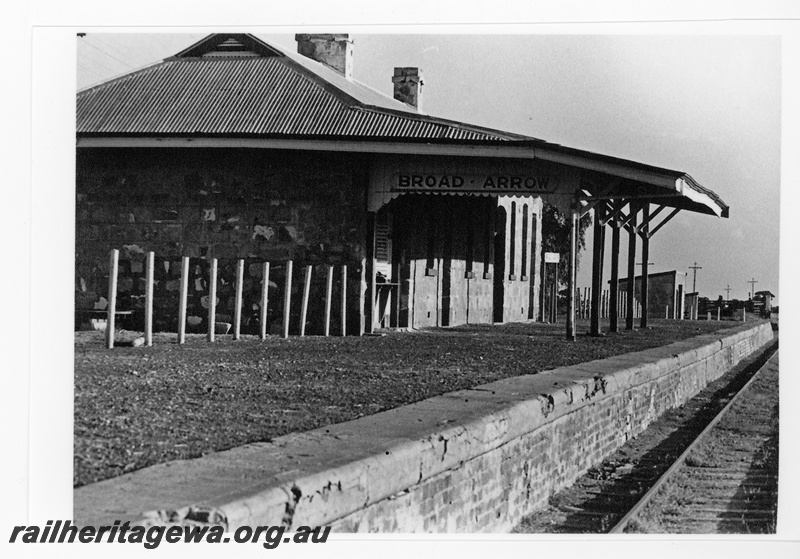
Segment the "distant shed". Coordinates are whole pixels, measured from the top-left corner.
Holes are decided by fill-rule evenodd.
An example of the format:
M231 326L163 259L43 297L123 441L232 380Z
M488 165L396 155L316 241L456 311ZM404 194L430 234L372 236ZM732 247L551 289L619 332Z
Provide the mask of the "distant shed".
M687 273L675 270L648 274L648 310L651 316L659 318L672 318L683 316L684 309L683 305L684 299L685 284ZM641 302L642 284L642 275L635 277L634 291L636 300ZM621 278L618 283L619 292L626 292L628 288L628 278Z

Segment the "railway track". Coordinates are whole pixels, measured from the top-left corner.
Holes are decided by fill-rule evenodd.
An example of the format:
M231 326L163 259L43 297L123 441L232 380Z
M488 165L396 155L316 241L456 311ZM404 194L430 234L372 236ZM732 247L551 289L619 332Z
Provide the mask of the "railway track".
M778 359L777 339L769 348L739 365L678 410L668 412L636 440L630 442L601 465L591 470L572 486L556 494L545 509L524 519L514 531L520 533L612 533L629 532L654 533L775 533L777 513Z

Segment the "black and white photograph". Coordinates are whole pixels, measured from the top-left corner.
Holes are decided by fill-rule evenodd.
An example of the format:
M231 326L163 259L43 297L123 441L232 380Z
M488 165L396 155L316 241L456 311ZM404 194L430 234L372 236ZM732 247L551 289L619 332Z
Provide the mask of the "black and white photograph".
M6 532L12 549L59 545L181 554L226 549L249 552L364 554L360 543L404 553L434 553L408 546L427 541L491 550L490 541L526 553L591 542L639 545L660 540L706 554L773 550L778 557L797 552L796 411L792 407L794 349L784 343L784 368L779 367L780 310L792 336L793 275L790 192L797 179L796 68L786 68L798 46L796 20L765 17L623 20L605 19L405 23L348 20L179 24L98 24L33 30L30 284L27 508ZM51 77L38 62L61 49L71 49ZM65 123L44 134L53 113Z

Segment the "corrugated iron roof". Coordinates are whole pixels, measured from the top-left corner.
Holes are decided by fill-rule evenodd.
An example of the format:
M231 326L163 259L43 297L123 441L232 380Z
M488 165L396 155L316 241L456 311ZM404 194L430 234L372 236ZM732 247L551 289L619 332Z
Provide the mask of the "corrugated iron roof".
M468 145L481 144L498 144L539 147L580 159L569 163L578 167L594 168L584 161L605 163L667 175L682 183L689 190L668 205L728 217L728 207L714 192L700 185L685 173L551 143L535 138L425 115L354 80L345 77L317 62L268 44L249 34L213 34L163 62L77 92L77 133L79 137L183 137L353 140L451 143Z
M107 135L179 135L192 134L234 136L306 137L310 136L472 141L536 140L532 138L419 114L402 103L386 97L362 84L344 77L316 62L287 54L250 36L234 36L248 38L247 47L260 49L256 56L242 45L223 41L213 53L198 50L208 39L162 62L79 92L77 98L77 133Z

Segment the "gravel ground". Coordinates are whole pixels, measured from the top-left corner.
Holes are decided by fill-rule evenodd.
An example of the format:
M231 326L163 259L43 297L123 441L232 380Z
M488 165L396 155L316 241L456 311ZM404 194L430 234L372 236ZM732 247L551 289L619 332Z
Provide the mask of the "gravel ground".
M265 341L247 335L238 341L222 335L212 345L201 335L187 335L186 345L175 344L176 335L156 334L153 348L118 347L107 351L101 332L75 332L74 487L81 486L169 460L192 458L253 442L267 441L282 435L345 421L456 390L463 389L508 377L527 374L657 346L739 324L735 322L652 320L651 328L593 338L582 334L575 344L565 341L563 324L520 323L501 325L479 325L412 332L393 332L383 336L336 338L313 337L284 339L271 337ZM121 331L116 339L131 340L140 334ZM578 332L588 332L588 321L577 321Z

